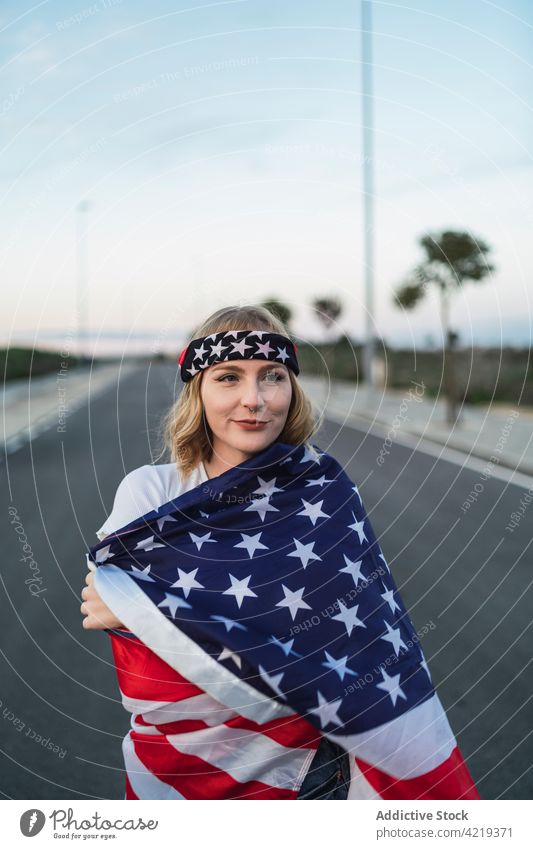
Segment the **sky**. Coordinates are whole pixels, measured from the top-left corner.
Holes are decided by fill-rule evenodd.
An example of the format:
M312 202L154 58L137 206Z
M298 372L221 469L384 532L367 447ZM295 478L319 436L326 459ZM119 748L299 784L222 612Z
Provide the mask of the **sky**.
M0 314L0 345L28 344L76 350L79 321L76 292L80 279L87 281L83 310L93 352L178 349L194 325L220 306L278 297L293 309L292 331L298 339L320 340L322 330L310 304L316 296L335 295L344 304L338 330L355 339L364 339L365 311L363 228L361 3L354 0L225 0L221 2L109 0L35 3L8 0L0 5L2 51L0 195L3 308ZM392 305L393 290L422 256L418 241L422 234L447 229L466 230L490 244L495 272L481 284L468 284L452 299L451 322L462 344L531 344L533 240L533 2L411 0L404 2L373 2L374 154L374 334L394 346L424 347L441 343L438 294L430 290L424 302L408 314Z

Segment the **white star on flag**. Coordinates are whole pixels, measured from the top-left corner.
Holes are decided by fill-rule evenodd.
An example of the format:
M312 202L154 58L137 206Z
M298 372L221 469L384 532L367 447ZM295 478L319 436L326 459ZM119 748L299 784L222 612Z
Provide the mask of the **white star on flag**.
M224 647L218 658L219 661L226 659L232 660L238 667L240 670L242 667L242 658L237 654L226 647Z
M159 531L161 531L166 521L167 522L176 522L178 521L174 518L168 515L166 515L157 520Z
M209 357L215 356L219 358L222 356L222 351L226 349L228 346L222 344L222 340L218 340L220 341L215 345L211 345L211 349Z
M245 358L245 350L253 346L246 344L246 339L242 338L241 340L233 343L233 350L229 353L238 353Z
M238 333L242 331L238 331L232 330L234 331L228 331L224 333L224 338L232 336L234 338L236 338L237 334Z
M140 569L133 564L132 565L131 570L126 574L130 574L136 578L142 580L151 582L155 582L154 580L150 575L151 564L147 565L144 569Z
M300 558L303 567L305 570L310 560L316 560L321 561L322 558L313 552L314 542L303 544L295 538L293 538L296 548L296 550L287 554L287 556L296 557Z
M324 649L327 661L322 663L323 666L334 671L338 674L341 681L343 681L346 674L357 676L357 672L347 668L348 655L347 655L340 659L336 659Z
M226 594L233 595L237 602L239 608L241 607L244 597L257 597L256 593L248 587L248 583L253 575L249 575L249 576L240 580L236 578L231 574L229 576L232 585L221 594Z
M342 721L337 713L338 709L342 702L342 699L338 699L328 703L320 691L317 691L318 701L318 706L309 710L309 713L314 713L319 717L322 728L331 723L331 724L342 725Z
M298 609L312 609L310 605L303 601L302 597L305 587L299 589L294 591L291 590L282 584L282 588L286 597L279 602L274 606L286 607L289 609L294 622Z
M366 628L366 626L357 616L358 604L351 608L347 608L341 600L337 599L340 609L340 613L332 617L332 620L337 620L343 623L347 630L348 636L351 636L351 633L354 627L361 627Z
M303 455L299 462L299 463L310 462L314 462L320 464L320 455L316 455L309 449L306 444Z
M261 340L264 334L270 331L258 330L252 330L254 331L250 331L247 335L248 338L253 335L257 335Z
M265 343L256 343L257 347L256 355L263 354L268 360L268 355L276 349L271 347L268 341Z
M428 676L430 680L432 680L431 676L426 660L424 656L422 656L422 658L420 662L421 667L422 667Z
M387 569L387 570L390 574L390 569L384 556L381 552L378 556L382 559L384 564Z
M230 632L234 627L243 630L247 630L246 626L239 622L237 622L226 617L218 615L211 615L210 618L216 621L222 622L225 626L227 632Z
M178 580L171 585L172 588L182 588L186 599L188 597L191 589L200 588L206 588L202 584L195 580L196 573L198 572L198 567L189 572L186 572L178 567L178 572L179 576Z
M392 589L390 589L380 595L388 604L393 614L396 610L400 610L400 607L394 598L394 592Z
M276 477L268 481L263 480L260 476L257 476L258 481L260 482L260 486L252 492L255 494L266 495L269 499L275 492L282 492L283 488L276 487Z
M359 499L361 505L362 503L362 499L357 486L355 484L352 488L355 494L357 494L357 495Z
M385 620L383 620L385 625L387 629L387 634L383 635L381 639L389 641L392 645L394 649L397 657L399 655L400 648L408 649L407 648L401 637L399 628L392 628L389 623Z
M197 374L199 370L193 366L191 368L187 368L186 371L193 376Z
M95 559L97 563L104 563L107 559L111 558L115 555L110 552L111 547L112 546L108 545L103 548L98 550L95 555Z
M267 496L262 497L262 498L254 500L254 502L244 510L244 512L257 511L263 523L267 512L279 512L278 508L276 508L272 505L271 505Z
M275 636L271 636L268 642L272 642L282 650L287 657L291 654L296 656L301 657L301 655L291 650L294 643L294 638L284 643Z
M262 531L254 535L245 534L241 532L242 541L234 546L233 547L246 549L250 558L252 558L256 549L263 549L268 550L268 546L263 544L259 541Z
M306 501L302 498L301 500L305 508L296 515L307 516L315 527L317 519L321 517L330 518L330 515L325 513L321 510L323 500L314 504Z
M168 607L170 611L172 617L174 620L177 608L191 608L190 604L177 596L165 593L165 599L157 605L160 608L164 607Z
M318 486L322 487L324 484L329 483L334 481L331 479L326 479L324 474L320 478L314 479L308 479L305 485L306 487L313 486Z
M357 587L359 582L365 580L364 576L362 575L361 570L362 560L352 561L345 555L343 555L345 561L347 565L339 570L340 572L344 572L348 574L353 578L355 586Z
M279 682L280 682L285 673L284 672L277 674L279 675L272 676L259 664L258 670L262 678L268 686L282 698L285 699L285 695L279 686Z
M282 348L278 347L277 350L278 350L278 354L275 359L280 359L285 364L285 360L290 358L290 356L288 355L285 347Z
M393 676L388 675L384 668L382 668L381 673L383 677L383 682L376 684L377 688L381 689L390 695L394 707L399 696L400 697L407 701L407 697L399 684L400 674Z
M358 522L353 511L352 510L352 514L354 519L354 523L348 526L351 529L358 533L360 545L363 541L367 541L367 538L364 532L363 528L364 524L364 520Z
M166 546L163 544L154 542L154 535L148 537L143 540L139 541L135 547L134 551L138 550L142 550L147 552L157 548L163 548Z
M203 535L196 535L189 531L189 536L191 537L191 541L195 544L198 550L201 550L202 545L205 543L216 543L218 540L210 539L211 531Z
M203 360L204 357L207 352L207 348L204 348L203 341L201 347L194 349L194 359L198 359Z

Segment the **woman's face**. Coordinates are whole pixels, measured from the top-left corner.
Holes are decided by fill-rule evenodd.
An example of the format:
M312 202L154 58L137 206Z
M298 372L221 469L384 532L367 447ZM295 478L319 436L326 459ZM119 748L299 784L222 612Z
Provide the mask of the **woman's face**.
M201 394L206 419L212 432L213 457L233 465L264 449L277 439L285 425L292 396L292 388L287 367L281 364L253 359L213 364L202 373Z

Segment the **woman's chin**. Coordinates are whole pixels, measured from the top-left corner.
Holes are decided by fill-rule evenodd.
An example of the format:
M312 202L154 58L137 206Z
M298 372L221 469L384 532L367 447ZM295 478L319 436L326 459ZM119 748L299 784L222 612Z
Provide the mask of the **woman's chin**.
M249 438L240 441L238 446L243 451L253 450L258 451L269 446L274 441L274 437L268 436L265 434L250 434Z
M240 435L239 438L233 441L233 445L235 448L244 452L256 452L262 450L270 445L276 439L277 435L267 431L260 431L256 432L247 432Z

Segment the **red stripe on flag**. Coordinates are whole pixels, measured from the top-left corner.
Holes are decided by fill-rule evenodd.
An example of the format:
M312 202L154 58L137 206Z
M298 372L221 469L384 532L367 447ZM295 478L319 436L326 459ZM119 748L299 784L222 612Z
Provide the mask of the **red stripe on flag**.
M435 768L426 773L411 779L395 779L386 773L356 757L356 763L367 780L383 799L391 800L468 799L481 799L469 771L457 746L448 758Z
M178 720L166 723L156 724L145 721L141 714L134 715L134 720L137 725L145 726L151 728L156 728L161 734L174 734L187 733L198 730L203 730L211 727L205 721L193 719L185 720Z
M203 694L203 691L182 676L141 642L123 637L110 633L114 658L119 686L122 692L128 697L133 699L137 698L149 701L165 701L172 702Z
M224 724L229 727L252 731L266 736L283 746L290 748L300 748L317 749L321 738L321 733L302 717L296 715L292 717L278 718L264 724L260 724L240 716L229 719Z
M149 771L162 781L172 786L188 800L265 799L296 799L298 791L274 787L258 781L239 782L229 774L196 756L177 751L165 738L147 738L135 731L129 732L134 743L135 753Z

